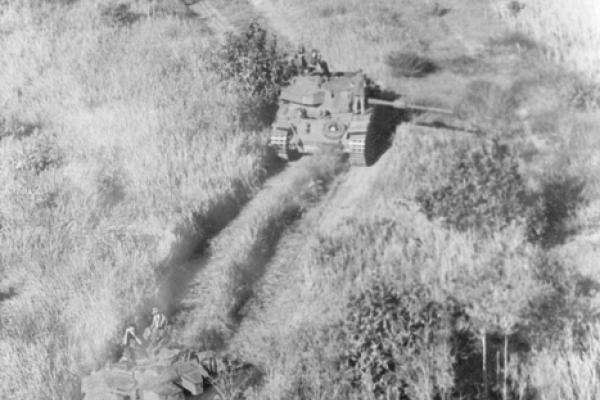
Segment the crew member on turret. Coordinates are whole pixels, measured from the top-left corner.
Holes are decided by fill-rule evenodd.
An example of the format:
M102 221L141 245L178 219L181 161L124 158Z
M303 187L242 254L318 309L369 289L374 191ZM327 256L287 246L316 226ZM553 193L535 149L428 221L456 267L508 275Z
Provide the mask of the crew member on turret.
M300 46L299 49L297 56L298 62L298 68L301 74L305 74L307 71L308 67L305 53L305 49L304 46Z
M319 52L315 49L314 48L311 52L308 64L308 69L311 73L316 71L319 67L319 63L320 57Z
M327 62L325 61L319 56L318 65L317 71L322 75L326 77L327 78L329 78L331 75Z
M357 114L361 114L365 112L365 101L366 83L366 79L364 74L361 69L355 76L352 82L352 93L353 97L352 104L352 109L353 113Z
M152 314L153 316L151 324L144 332L144 339L149 341L151 346L156 345L163 339L166 337L167 332L167 326L168 322L166 316L156 307L152 307Z

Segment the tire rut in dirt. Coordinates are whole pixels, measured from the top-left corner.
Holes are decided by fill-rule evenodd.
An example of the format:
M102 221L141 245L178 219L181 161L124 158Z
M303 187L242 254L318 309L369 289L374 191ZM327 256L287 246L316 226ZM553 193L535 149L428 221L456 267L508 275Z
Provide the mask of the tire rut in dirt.
M184 293L181 289L191 280L206 261L210 244L222 231L238 217L248 203L264 189L264 185L285 170L286 166L274 153L270 152L266 154L265 165L265 173L259 177L260 184L254 191L248 192L241 183L233 183L234 189L232 194L213 204L210 210L201 214L194 213L191 220L192 228L181 228L181 234L184 239L173 248L170 255L163 263L163 274L159 279L163 282L153 302L158 305L170 316L178 312ZM186 237L186 230L194 231L195 233Z
M272 257L279 241L296 221L302 218L306 210L319 203L327 191L330 184L341 172L344 164L340 162L340 156L336 155L327 157L322 156L303 159L267 184L264 190L255 197L229 226L212 241L209 256L197 270L198 274L188 282L188 290L181 303L177 317L181 341L208 348L216 349L226 343L229 337L234 334L243 317L243 309L248 300L254 296L255 282L261 279L267 265Z

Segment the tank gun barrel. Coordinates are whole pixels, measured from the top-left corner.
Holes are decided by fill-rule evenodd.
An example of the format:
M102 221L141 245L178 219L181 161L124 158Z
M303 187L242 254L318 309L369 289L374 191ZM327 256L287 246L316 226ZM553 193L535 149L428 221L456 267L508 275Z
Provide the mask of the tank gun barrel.
M448 109L433 107L422 106L414 104L407 103L403 100L400 99L392 101L377 99L369 98L368 101L369 104L377 105L381 105L388 106L400 109L408 109L433 112L450 115L453 115L453 110Z

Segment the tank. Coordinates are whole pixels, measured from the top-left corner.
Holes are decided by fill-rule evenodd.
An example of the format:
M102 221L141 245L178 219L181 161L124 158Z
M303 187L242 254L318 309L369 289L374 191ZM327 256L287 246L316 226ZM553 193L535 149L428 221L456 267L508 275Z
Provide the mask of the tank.
M164 347L149 357L143 349L138 349L135 361L124 357L116 363L108 364L103 368L83 378L81 388L84 400L166 400L211 399L218 395L225 399L226 392L237 391L247 387L258 371L250 365L228 356L218 355L210 350L202 352L189 349L168 348Z
M356 72L339 72L331 74L305 74L293 78L288 86L283 88L279 100L279 107L275 122L272 126L269 143L277 152L280 158L290 160L319 151L327 147L333 147L346 154L351 164L361 166L373 164L389 144L391 135L394 131L399 120L398 114L408 110L417 110L437 113L452 114L450 110L407 104L400 100L386 100L375 96L382 92L370 82L361 71Z

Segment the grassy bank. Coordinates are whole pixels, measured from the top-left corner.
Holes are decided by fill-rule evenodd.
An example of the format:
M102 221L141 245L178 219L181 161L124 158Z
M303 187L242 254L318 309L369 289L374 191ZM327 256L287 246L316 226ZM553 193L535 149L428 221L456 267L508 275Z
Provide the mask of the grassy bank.
M482 357L487 360L487 383L490 396L501 398L505 380L509 399L525 398L535 391L550 400L555 390L594 391L591 383L583 388L564 380L551 382L543 375L553 362L562 367L556 374L580 376L591 373L593 357L579 353L581 341L587 341L587 323L594 324L596 292L579 290L577 285L598 281L597 273L575 262L565 252L566 244L544 249L527 238L527 224L518 221L488 235L473 227L463 231L448 227L443 219L427 219L415 200L420 190L441 186L461 149L477 149L489 140L443 131L414 129L399 132L391 148L369 172L362 184L348 204L346 190L308 213L294 231L283 239L263 275L240 328L230 348L265 370L265 385L250 398L381 398L405 395L412 399L453 398L480 398L484 385L481 369ZM507 364L503 360L503 340L507 340ZM481 339L485 338L487 353L483 352ZM596 258L595 250L586 254Z
M593 1L545 1L530 0L521 2L496 2L496 9L506 23L510 25L514 30L523 32L544 45L548 62L560 63L582 74L589 80L596 83L600 82L600 71L598 67L598 54L597 49L600 43L600 32L597 22L600 18L600 5Z
M239 130L235 84L222 82L210 63L212 51L216 46L201 21L162 12L150 18L132 9L117 14L103 3L83 1L66 6L12 3L0 13L0 105L1 200L0 207L0 274L2 289L0 341L0 398L78 398L79 375L104 361L125 323L141 323L134 316L143 314L172 265L190 254L195 245L213 233L208 223L226 208L236 207L256 189L265 175L265 156L258 136Z
M391 148L361 183L367 188L346 207L342 198L307 215L293 237L280 245L264 276L250 311L231 347L265 369L265 385L253 395L257 398L408 398L412 399L489 398L521 399L590 398L595 397L599 277L593 266L597 261L598 203L597 123L595 88L588 69L569 61L568 33L578 30L577 38L593 38L592 15L585 22L571 23L584 15L577 6L562 5L556 9L524 1L525 8L509 17L511 2L380 2L375 3L254 1L271 23L295 41L319 48L335 69L362 69L406 97L426 103L452 105L463 119L482 128L479 136L453 131L417 128L398 132ZM429 207L419 194L428 192L436 207ZM553 58L547 47L560 47L561 57ZM557 25L543 24L549 11ZM416 76L414 69L429 64ZM487 217L491 227L483 230ZM533 19L527 28L525 17Z

